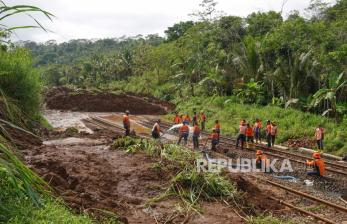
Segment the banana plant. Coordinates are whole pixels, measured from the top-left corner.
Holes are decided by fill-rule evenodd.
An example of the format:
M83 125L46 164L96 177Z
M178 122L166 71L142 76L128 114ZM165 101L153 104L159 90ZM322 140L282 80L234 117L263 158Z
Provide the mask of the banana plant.
M323 101L330 102L328 103L328 107L322 114L322 116L329 115L330 111L335 117L336 120L337 118L337 95L340 90L347 86L347 80L344 76L344 72L342 72L332 84L330 88L324 88L320 89L313 95L313 99L311 102L311 107L318 107Z

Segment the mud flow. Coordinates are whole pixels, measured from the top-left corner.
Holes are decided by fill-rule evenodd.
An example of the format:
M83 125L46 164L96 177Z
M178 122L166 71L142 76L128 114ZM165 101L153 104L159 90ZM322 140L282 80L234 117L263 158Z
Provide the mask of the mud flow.
M123 112L126 110L130 110L131 114L150 114L154 115L165 114L171 111L175 107L169 103L150 97L145 97L122 93L120 94L113 93L95 92L84 90L74 90L63 87L50 89L46 94L45 101L47 109L79 111L96 112Z

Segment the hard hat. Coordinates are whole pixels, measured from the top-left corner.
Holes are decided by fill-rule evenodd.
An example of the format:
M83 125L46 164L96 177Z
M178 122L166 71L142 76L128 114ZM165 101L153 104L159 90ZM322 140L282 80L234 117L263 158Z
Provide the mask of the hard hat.
M256 153L256 155L262 155L263 153L263 151L261 150L257 150Z
M321 157L321 154L319 152L315 152L314 154L313 152L313 158L318 159L322 158Z
M125 113L130 113L129 110L126 110Z

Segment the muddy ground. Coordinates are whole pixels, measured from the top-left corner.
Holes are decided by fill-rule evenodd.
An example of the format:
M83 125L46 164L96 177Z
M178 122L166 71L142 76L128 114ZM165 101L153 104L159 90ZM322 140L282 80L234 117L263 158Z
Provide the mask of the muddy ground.
M47 109L79 111L96 112L123 112L128 109L133 114L152 114L154 115L165 114L174 109L173 105L167 102L156 99L152 97L145 97L127 93L98 92L80 89L74 90L64 87L56 87L47 91L45 95L45 102Z
M79 211L96 211L96 209L103 209L114 212L120 216L122 221L130 223L153 223L157 222L164 223L171 218L173 223L180 223L184 221L191 223L226 223L231 221L235 223L243 223L242 219L230 208L220 201L202 203L203 215L179 213L176 206L182 206L178 199L173 198L156 203L150 207L144 206L150 199L162 194L174 174L161 172L154 168L154 164L159 161L143 154L130 155L121 150L112 150L105 144L110 138L114 138L116 134L103 131L102 135L96 133L98 140L92 134L89 138L83 137L85 143L60 141L52 145L50 141L46 141L43 146L25 152L26 162L56 190L56 194L61 196L71 207ZM99 137L105 138L101 142Z

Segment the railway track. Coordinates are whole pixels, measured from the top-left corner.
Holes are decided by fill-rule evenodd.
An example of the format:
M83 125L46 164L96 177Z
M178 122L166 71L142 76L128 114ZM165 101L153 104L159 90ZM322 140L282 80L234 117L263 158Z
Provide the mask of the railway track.
M269 148L265 146L258 144L254 144L255 148L264 150L264 153L270 156L282 159L288 159L293 162L300 164L305 164L307 160L311 160L312 158L311 157L289 151L285 151L274 147ZM326 160L325 158L325 164L327 165L326 170L327 171L336 174L340 175L347 176L347 165L340 164L336 161L330 160ZM230 146L235 147L236 145L236 139L224 136L220 136L220 144L228 147ZM169 128L173 125L167 122L162 122L161 127L165 128ZM149 124L155 121L144 121L143 123L148 125ZM256 149L252 148L244 148L244 149L252 151L256 151ZM202 135L207 136L210 134L206 132L202 132Z
M313 196L301 191L295 190L284 185L267 179L261 179L258 177L254 177L262 182L264 182L298 197L306 198L314 203L322 204L334 210L342 213L347 214L347 207L339 205L317 197ZM335 224L336 222L330 219L314 213L303 209L290 203L277 198L272 196L269 197L274 200L292 209L293 209L302 214L308 215L318 220L322 221L326 223ZM105 119L97 117L93 117L88 121L94 124L101 127L114 130L115 129L122 131L124 131L124 128L119 127L119 125ZM141 125L151 128L154 122L148 121L144 121ZM165 123L160 126L165 130L172 126L166 122ZM234 141L233 139L222 137L224 142L225 140L229 141ZM150 134L141 137L150 138ZM206 135L208 133L202 133ZM279 156L278 154L273 156Z

